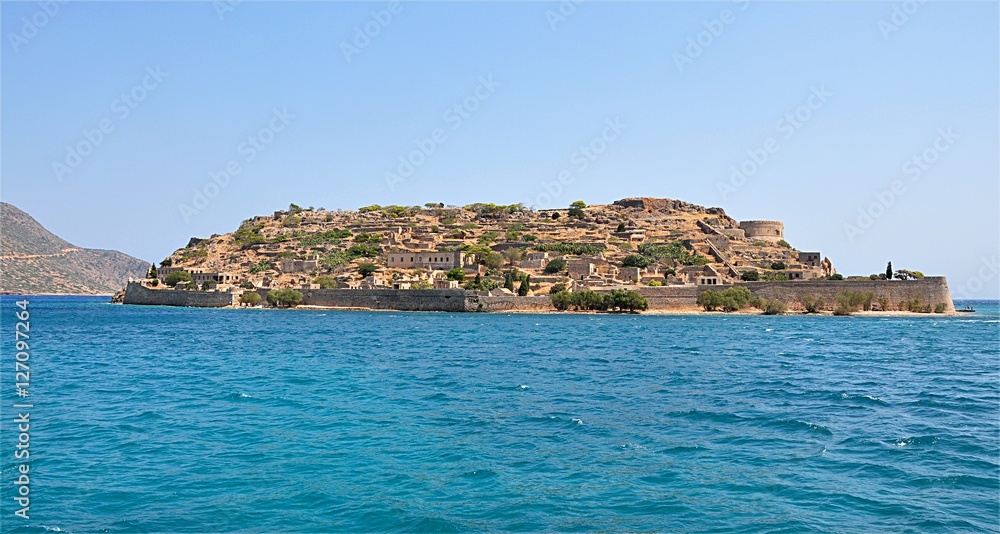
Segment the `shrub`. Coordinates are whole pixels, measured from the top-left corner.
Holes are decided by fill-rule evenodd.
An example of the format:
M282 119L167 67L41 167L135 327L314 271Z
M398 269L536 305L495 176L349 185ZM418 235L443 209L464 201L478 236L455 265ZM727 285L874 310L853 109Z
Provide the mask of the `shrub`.
M382 241L382 235L377 233L359 232L354 238L354 243L358 244L363 243L368 243L377 244Z
M320 259L320 264L326 268L332 270L351 261L350 255L343 251L336 250L327 254Z
M532 248L539 251L557 252L564 255L594 255L605 250L606 247L602 244L563 243L545 243L534 245Z
M168 287L174 287L180 282L192 282L193 278L189 272L185 270L178 270L180 271L175 271L169 274L165 277L164 282Z
M503 262L503 258L501 254L495 252L491 252L486 254L482 261L485 266L490 269L496 269L500 267Z
M825 303L822 297L817 298L812 295L804 295L801 297L801 301L805 309L806 313L816 313L823 307Z
M838 316L848 316L852 315L853 311L857 311L843 305L838 305L838 307L834 309L833 315Z
M786 240L782 239L778 241L778 245L785 248L791 248L790 244L786 241Z
M633 254L626 257L623 261L623 267L636 267L643 268L647 267L656 261L655 260L645 256L637 254Z
M521 260L523 256L523 250L519 248L513 247L504 250L502 254L503 258L511 265L513 265Z
M753 297L748 301L748 305L755 308L760 309L764 309L766 302L762 297Z
M254 306L259 304L262 300L261 296L256 292L252 291L248 291L243 293L240 297L240 301L241 305Z
M281 222L282 227L298 227L301 223L301 218L296 215L291 215L283 219L282 224Z
M267 260L261 260L256 264L252 265L249 269L249 274L256 274L263 271L270 270L274 269L274 266Z
M338 286L337 280L331 276L319 276L313 279L312 283L319 285L321 289L336 289Z
M728 312L738 310L745 306L750 300L751 296L749 289L742 287L732 287L723 291L707 290L698 295L697 304L701 306L707 311L713 311L717 309Z
M375 272L380 268L374 264L369 262L365 262L358 265L358 270L359 274L363 277L367 277Z
M753 244L753 246L758 247L765 247L766 245L767 244L763 241L754 241Z
M839 281L844 280L844 276L838 273L827 277L827 280L835 281Z
M556 258L549 261L544 268L544 272L548 274L554 274L563 271L566 267L567 263L565 259L561 258Z
M770 268L773 270L782 270L786 269L786 265L784 262L780 261L776 261L771 264Z
M560 218L560 213L558 212L553 212L550 219L555 220Z
M851 313L858 311L861 308L868 312L871 308L871 304L874 298L874 293L870 292L859 292L850 290L846 290L838 293L835 298L838 305L837 309Z
M662 282L658 280L651 280L648 284L648 286L654 287L658 287L663 286L663 282Z
M742 281L759 281L760 277L759 273L755 270L746 270L742 271L740 276Z
M764 305L763 310L764 315L776 315L783 314L787 310L787 306L783 301L775 299L768 299Z
M566 292L567 288L565 284L557 283L550 287L549 294L553 295L557 293Z
M943 313L945 312L947 308L947 304L945 303L940 303L936 305L935 306L933 312L937 314Z
M446 277L450 280L454 280L460 282L464 282L465 278L465 274L464 269L460 268L454 268L446 272Z
M239 287L249 290L253 290L255 289L255 285L251 282L249 280L245 280L241 282L240 281Z
M676 270L673 268L669 268L665 270L664 269L663 275L664 273L664 277L671 276L676 276Z
M626 226L624 222L621 222L617 225L616 232L625 232L626 230Z
M485 245L489 245L497 241L499 237L499 232L495 231L488 231L481 235L478 239L478 243Z
M381 251L379 246L372 244L355 244L347 249L347 253L351 258L364 257L373 258L378 257Z
M709 259L696 253L692 253L686 249L681 241L674 241L667 244L659 244L645 243L639 246L637 250L641 254L657 260L667 259L668 258L682 265L703 265L711 262Z
M153 278L150 284L152 287L156 287L158 286L160 282L158 278Z
M292 307L301 303L303 296L301 292L289 288L289 289L274 290L267 293L267 302L272 305L280 307L283 306Z

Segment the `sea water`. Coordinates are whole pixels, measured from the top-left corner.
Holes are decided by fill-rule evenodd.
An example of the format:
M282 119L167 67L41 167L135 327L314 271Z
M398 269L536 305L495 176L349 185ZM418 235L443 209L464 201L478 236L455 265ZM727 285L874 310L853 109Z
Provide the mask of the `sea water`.
M977 314L907 317L805 317L801 316L489 314L203 309L111 305L103 298L30 297L30 396L15 395L15 298L2 297L1 352L2 532L429 531L997 531L1000 508L1000 363L1000 309L995 302L974 302ZM30 520L16 516L18 415L13 403L30 401Z

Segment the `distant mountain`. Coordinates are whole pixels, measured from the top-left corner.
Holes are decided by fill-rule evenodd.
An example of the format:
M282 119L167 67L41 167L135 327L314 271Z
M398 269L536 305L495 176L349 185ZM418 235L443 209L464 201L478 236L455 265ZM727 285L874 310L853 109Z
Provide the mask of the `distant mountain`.
M123 287L129 277L142 278L149 267L149 263L117 251L79 248L49 232L28 214L8 203L0 203L0 292L22 294L112 294Z

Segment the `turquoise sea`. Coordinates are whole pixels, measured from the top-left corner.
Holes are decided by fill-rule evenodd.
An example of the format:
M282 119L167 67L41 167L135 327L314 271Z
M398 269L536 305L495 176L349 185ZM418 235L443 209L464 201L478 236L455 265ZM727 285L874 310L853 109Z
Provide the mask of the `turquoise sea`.
M16 444L14 356L15 298L1 298L2 532L471 532L485 531L722 532L1000 532L1000 309L996 302L973 302L979 313L955 317L840 317L533 315L183 309L110 305L105 298L30 297L30 520L15 517Z

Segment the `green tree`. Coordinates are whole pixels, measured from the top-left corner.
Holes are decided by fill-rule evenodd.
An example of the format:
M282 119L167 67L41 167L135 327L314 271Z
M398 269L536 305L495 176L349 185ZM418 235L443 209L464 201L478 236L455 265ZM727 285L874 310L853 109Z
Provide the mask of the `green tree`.
M460 268L454 268L446 272L447 279L457 281L461 283L465 280L465 274L464 269Z
M643 268L647 267L656 261L646 256L638 254L634 254L626 257L623 261L623 267L636 267Z
M578 218L582 218L585 214L583 210L586 208L586 204L582 201L578 200L571 203L568 213L570 217Z
M248 291L243 293L240 297L240 301L241 305L254 306L258 305L262 300L261 296L256 292L252 291Z
M283 227L298 227L301 223L301 218L296 215L291 215L283 219L282 224Z
M369 262L363 262L358 265L358 272L362 277L366 277L372 274L377 271L379 267L373 263Z
M288 289L272 290L267 293L267 302L273 306L280 307L292 307L297 305L302 302L303 296L301 292L290 288Z
M503 259L502 255L498 253L494 252L489 252L483 259L483 265L490 269L498 269L502 265Z
M150 279L156 279L158 274L157 271L155 263L153 263L150 267L147 274L147 278Z
M776 261L771 264L770 268L773 270L782 270L786 269L786 264L782 261Z
M521 283L519 287L517 292L518 296L527 296L530 288L530 275L527 275Z
M760 277L758 272L755 270L746 270L741 272L741 280L746 281L759 281Z
M558 283L551 286L549 290L549 294L553 295L557 293L565 292L567 289L566 284Z
M178 270L180 271L175 271L169 274L165 277L164 282L167 286L171 287L175 287L178 283L183 282L193 282L193 277L189 272L185 270Z
M548 274L553 274L558 273L566 269L567 263L565 259L561 258L554 258L547 263L543 271Z
M621 222L617 225L616 232L625 232L626 230L626 226L624 222Z
M893 273L891 261L889 261L887 265L886 271L885 274L887 280L891 280L893 276Z
M507 261L508 264L512 266L521 260L523 256L523 250L519 248L515 247L511 247L504 250L502 254L503 258Z
M553 212L550 219L555 220L560 218L560 213L558 212Z

